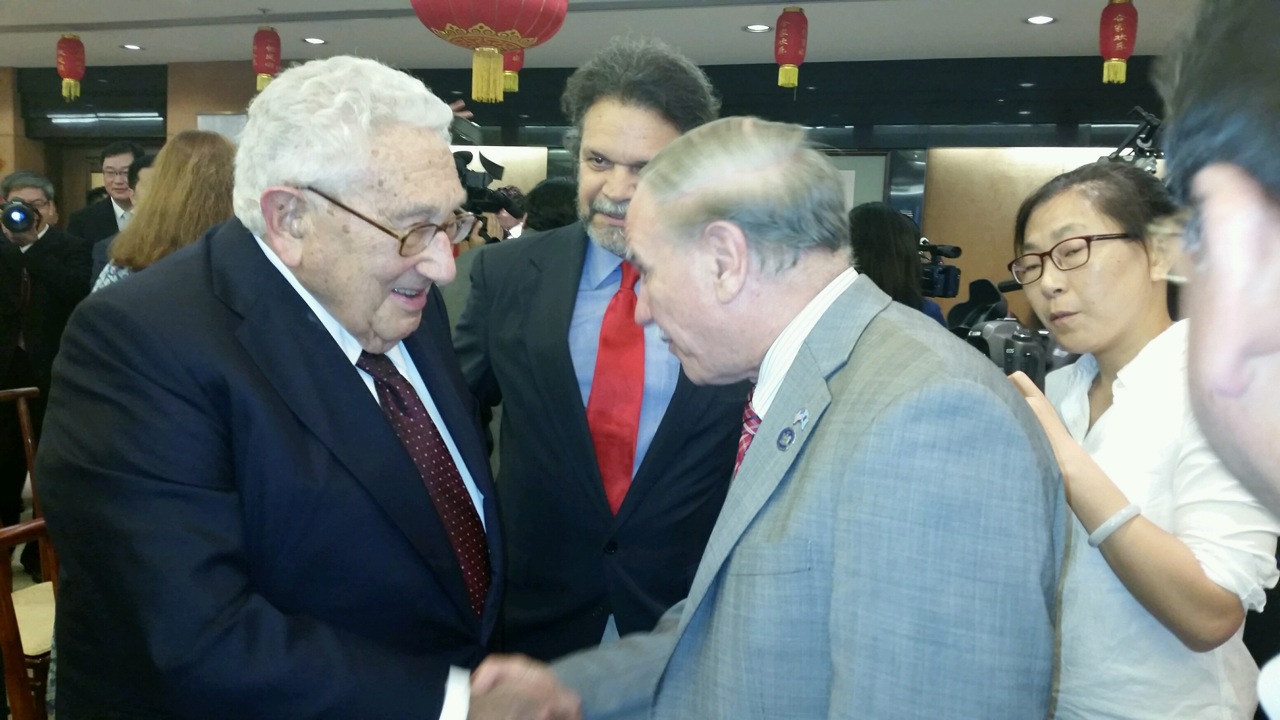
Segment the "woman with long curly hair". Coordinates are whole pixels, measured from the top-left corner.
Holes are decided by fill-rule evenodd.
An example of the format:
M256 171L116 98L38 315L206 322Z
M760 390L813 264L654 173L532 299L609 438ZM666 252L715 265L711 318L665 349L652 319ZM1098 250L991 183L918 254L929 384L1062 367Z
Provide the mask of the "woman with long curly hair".
M109 252L110 262L97 279L93 289L97 290L148 267L175 251L195 241L209 228L232 217L232 194L235 147L228 139L216 133L189 129L178 134L161 149L152 168L145 195L138 204L134 218L111 244Z

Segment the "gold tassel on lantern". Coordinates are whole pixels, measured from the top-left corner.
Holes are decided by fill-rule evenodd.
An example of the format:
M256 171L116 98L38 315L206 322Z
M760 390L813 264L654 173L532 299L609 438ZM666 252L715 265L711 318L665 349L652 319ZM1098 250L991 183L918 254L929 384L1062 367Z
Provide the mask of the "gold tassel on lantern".
M798 84L798 66L790 64L784 64L779 67L778 86L786 88L795 88Z
M64 79L62 82L62 95L65 101L70 102L79 98L81 91L81 84L78 80Z
M477 48L473 55L472 98L478 102L495 103L503 101L503 59L501 54L496 48Z
M509 71L504 71L503 75L504 79L504 92L519 92L519 78L518 73Z
M256 76L256 88L259 93L266 88L273 78L272 74L261 73Z
M1126 71L1127 65L1125 60L1112 59L1104 61L1104 72L1103 83L1126 83Z

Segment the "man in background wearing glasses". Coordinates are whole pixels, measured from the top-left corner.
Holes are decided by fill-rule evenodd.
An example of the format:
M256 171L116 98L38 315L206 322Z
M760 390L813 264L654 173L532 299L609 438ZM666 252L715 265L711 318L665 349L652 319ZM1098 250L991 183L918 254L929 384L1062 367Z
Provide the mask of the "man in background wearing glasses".
M145 154L142 148L135 143L122 141L109 144L100 154L103 185L108 197L73 213L69 219L68 233L87 240L91 244L113 235L124 229L132 217L133 209L133 194L128 182L128 173L131 163Z
M58 714L63 717L460 718L552 710L545 717L576 717L576 700L545 680L470 698L467 673L486 653L498 616L504 566L492 484L471 400L452 354L445 311L435 286L454 277L451 243L466 231L471 218L455 213L464 197L447 144L452 111L415 79L370 60L336 56L283 71L251 104L236 160L233 219L144 274L93 295L70 323L58 363L36 475L62 570L58 612Z

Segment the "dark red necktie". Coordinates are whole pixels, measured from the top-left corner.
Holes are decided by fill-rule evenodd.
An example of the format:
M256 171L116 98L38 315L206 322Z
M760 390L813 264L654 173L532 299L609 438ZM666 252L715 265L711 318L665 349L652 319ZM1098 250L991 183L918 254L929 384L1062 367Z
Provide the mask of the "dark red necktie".
M736 477L745 455L753 440L762 420L755 412L752 406L752 400L754 392L753 386L744 408L742 429L738 445L738 449L733 474Z
M408 451L414 462L445 528L462 570L470 603L478 616L482 614L490 582L490 564L485 532L471 497L439 431L413 387L396 369L391 361L384 355L363 352L355 365L372 376L381 406L401 442Z
M641 407L644 390L644 329L634 321L637 299L635 288L639 275L632 263L622 262L622 283L607 307L602 323L595 367L587 408L587 418L604 487L611 510L616 514L630 486L635 457Z

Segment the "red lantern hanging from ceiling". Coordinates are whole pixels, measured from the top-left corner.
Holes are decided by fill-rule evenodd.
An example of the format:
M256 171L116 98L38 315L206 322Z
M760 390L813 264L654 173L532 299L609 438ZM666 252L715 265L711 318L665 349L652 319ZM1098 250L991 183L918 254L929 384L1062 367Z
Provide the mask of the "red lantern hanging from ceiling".
M554 36L563 23L569 0L492 0L484 2L452 2L448 0L411 0L412 7L422 23L439 37L453 44L473 51L472 99L479 102L501 102L503 95L503 53L526 49L542 44Z
M504 92L518 92L519 88L519 78L518 73L523 69L524 61L524 49L512 51L503 53L503 64Z
M1102 13L1100 24L1100 53L1104 59L1103 83L1124 83L1126 79L1126 62L1132 54L1135 46L1138 18L1138 12L1130 0L1111 0Z
M798 71L806 56L808 23L803 11L800 7L786 7L777 19L775 39L775 60L780 65L779 70L778 83L779 87L794 88L798 85Z
M75 34L66 34L59 39L56 46L56 64L58 73L62 81L62 95L66 102L71 102L80 96L81 81L85 72L85 50L82 41Z
M253 69L257 76L257 91L263 90L279 71L281 64L281 39L273 27L263 26L258 29L253 38Z

